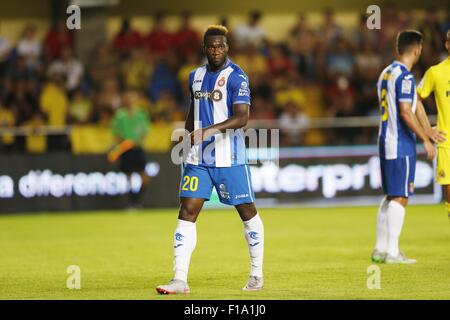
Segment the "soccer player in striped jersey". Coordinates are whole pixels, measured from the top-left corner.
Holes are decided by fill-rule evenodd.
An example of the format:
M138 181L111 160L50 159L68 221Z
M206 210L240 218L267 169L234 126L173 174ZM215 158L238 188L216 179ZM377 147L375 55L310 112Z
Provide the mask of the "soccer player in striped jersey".
M438 64L429 68L417 88L419 97L425 100L433 91L438 111L437 116L437 129L442 130L442 133L445 137L450 131L450 55L445 60ZM449 219L450 217L450 141L446 140L440 140L438 146L436 172L436 181L444 187L445 197L445 204ZM450 29L446 35L445 47L450 54Z
M191 102L185 126L190 135L193 145L184 161L182 179L180 185L180 207L177 227L174 234L174 278L166 285L161 285L156 288L157 292L163 294L187 293L190 291L187 280L190 258L196 244L196 221L205 201L209 200L213 187L217 190L221 203L235 206L244 226L244 234L249 250L251 263L250 276L243 290L261 290L263 285L263 275L264 227L254 203L254 194L251 184L250 168L247 164L244 134L242 129L247 123L249 117L250 101L249 81L243 70L228 58L227 28L219 25L207 27L204 37L204 52L209 63L191 72L189 79Z
M409 196L413 195L416 158L416 136L422 140L428 159L432 160L436 154L433 143L435 131L431 130L427 117L422 105L418 106L414 77L411 70L419 59L422 48L422 34L414 30L405 30L398 34L396 42L398 59L384 69L379 78L377 86L381 110L381 118L379 130L379 149L382 185L385 196L381 203L378 213L376 233L376 245L371 257L373 262L380 263L398 263L407 264L416 263L415 259L408 259L399 249L399 239L403 225L405 210Z

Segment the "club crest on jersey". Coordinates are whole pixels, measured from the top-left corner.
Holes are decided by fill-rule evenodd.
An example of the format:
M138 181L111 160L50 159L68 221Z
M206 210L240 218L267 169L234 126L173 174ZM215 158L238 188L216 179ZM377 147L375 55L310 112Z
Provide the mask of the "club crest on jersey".
M205 91L195 91L194 94L194 98L197 99L207 99L215 101L219 101L222 100L223 96L222 92L219 90L215 90L211 92Z
M445 178L446 176L445 172L442 170L440 171L439 172L439 177L441 178Z
M225 82L226 82L225 77L222 77L218 82L218 86L220 87L224 86Z

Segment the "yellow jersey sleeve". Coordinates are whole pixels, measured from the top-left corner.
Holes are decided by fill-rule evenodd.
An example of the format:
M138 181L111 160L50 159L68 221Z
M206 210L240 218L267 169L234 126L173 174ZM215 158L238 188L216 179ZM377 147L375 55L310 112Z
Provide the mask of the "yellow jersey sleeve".
M433 75L432 68L429 68L420 82L417 88L417 91L420 97L423 99L427 98L434 90L434 79Z

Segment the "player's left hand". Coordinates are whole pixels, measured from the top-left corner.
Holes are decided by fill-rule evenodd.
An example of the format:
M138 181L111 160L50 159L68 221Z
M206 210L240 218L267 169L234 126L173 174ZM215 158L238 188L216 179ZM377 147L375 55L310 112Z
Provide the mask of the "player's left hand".
M214 135L221 132L216 129L209 127L207 128L201 128L194 131L190 133L191 145L196 145L202 143L202 142L207 140Z
M428 131L427 134L430 139L434 142L437 143L441 143L446 141L446 132L440 130L436 127L432 127L431 129L427 130Z

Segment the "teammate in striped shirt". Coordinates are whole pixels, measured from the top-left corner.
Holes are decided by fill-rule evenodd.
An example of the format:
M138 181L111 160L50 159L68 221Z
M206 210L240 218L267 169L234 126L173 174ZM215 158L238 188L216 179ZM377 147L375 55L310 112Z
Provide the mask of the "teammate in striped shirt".
M222 203L235 206L244 224L244 233L250 255L251 265L250 276L243 290L261 290L263 285L263 275L262 271L264 240L264 229L262 221L256 210L249 166L247 165L244 135L242 128L248 123L250 104L250 91L248 78L239 66L233 63L228 57L227 28L217 25L208 27L204 35L204 51L209 63L191 72L189 79L191 102L185 126L190 135L193 145L183 164L184 171L180 185L180 208L177 227L174 236L174 278L166 285L156 287L157 292L163 294L186 293L190 291L187 281L190 258L196 244L196 221L205 201L209 200L213 187L216 189Z
M405 264L416 263L415 259L408 259L399 249L399 239L404 221L405 209L409 197L414 193L414 184L416 157L416 136L422 140L429 160L433 159L435 155L434 145L431 140L439 140L439 134L429 126L428 119L422 104L417 104L417 97L414 77L411 70L419 59L422 48L422 34L414 30L406 30L399 33L397 37L397 47L398 59L384 69L379 78L377 86L381 110L381 119L379 131L379 151L383 190L386 195L382 201L378 211L376 245L372 255L372 261L378 263L401 263Z

